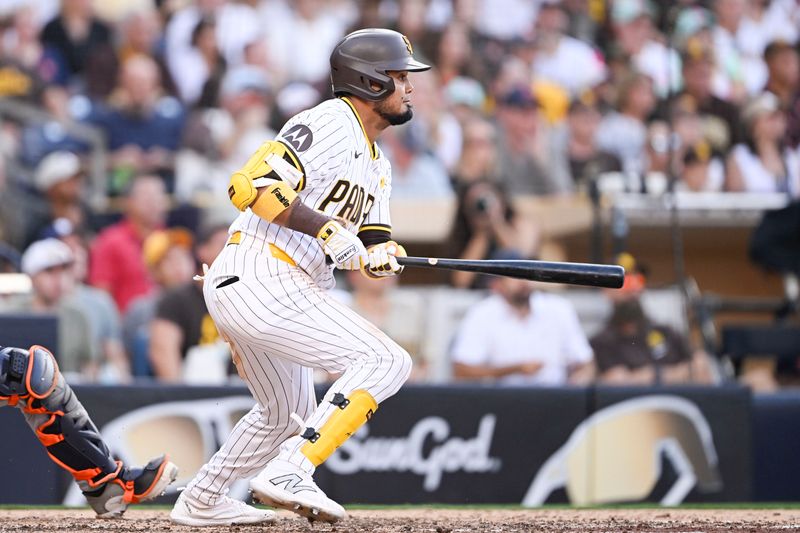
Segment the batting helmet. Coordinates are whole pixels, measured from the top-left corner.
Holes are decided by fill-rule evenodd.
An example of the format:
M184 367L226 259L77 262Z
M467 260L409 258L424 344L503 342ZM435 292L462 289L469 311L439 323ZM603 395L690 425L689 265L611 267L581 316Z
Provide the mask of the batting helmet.
M393 30L369 28L353 32L344 37L334 49L330 57L332 86L335 95L350 94L372 101L382 100L394 91L394 81L386 72L391 71L425 71L432 67L415 59L413 55L413 49L407 37ZM381 87L376 91L371 87L371 82Z

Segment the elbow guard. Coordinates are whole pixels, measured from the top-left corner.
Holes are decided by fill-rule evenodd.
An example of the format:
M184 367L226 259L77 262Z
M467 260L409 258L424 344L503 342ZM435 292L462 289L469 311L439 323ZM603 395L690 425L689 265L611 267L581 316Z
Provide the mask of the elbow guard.
M288 185L287 189L292 192L303 189L304 179L302 166L292 152L282 143L278 141L268 141L262 145L243 167L231 176L228 190L228 194L231 201L240 211L244 211L247 207L252 207L258 196L258 188L264 186L272 188L276 182L283 182ZM284 197L288 196L283 192Z

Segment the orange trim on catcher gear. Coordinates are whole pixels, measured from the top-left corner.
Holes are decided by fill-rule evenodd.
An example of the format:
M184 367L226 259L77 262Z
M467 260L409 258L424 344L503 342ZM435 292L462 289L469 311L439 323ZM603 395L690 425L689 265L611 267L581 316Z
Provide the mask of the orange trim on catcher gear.
M132 489L131 495L132 493L131 499L129 503L135 504L139 503L151 493L157 484L157 482L163 474L165 468L169 462L169 456L165 454L164 459L161 465L157 471L153 482L144 493L138 495L134 494ZM133 482L131 482L131 486L133 487Z
M64 440L64 436L61 434L49 434L44 432L45 428L50 426L56 421L56 415L63 416L63 412L55 412L57 413L52 413L48 421L47 421L34 430L41 443L46 447L54 445Z
M48 451L48 455L56 464L69 472L75 480L82 481L87 481L92 488L93 488L106 481L108 476L105 476L101 481L93 482L92 479L103 473L100 468L96 468L81 470L75 470L62 462Z
M28 398L28 394L24 395L18 395L4 396L0 396L0 400L4 400L7 402L8 406L15 407L18 403L20 399L24 399Z
M45 398L51 394L55 388L59 374L59 370L57 362L52 353L41 345L33 345L29 350L29 356L28 367L26 374L25 382L27 389L32 397L37 399L41 399ZM34 356L34 350L40 349L48 354L51 358L55 369L52 384L45 394L41 395L41 396L34 393L30 383L33 366Z

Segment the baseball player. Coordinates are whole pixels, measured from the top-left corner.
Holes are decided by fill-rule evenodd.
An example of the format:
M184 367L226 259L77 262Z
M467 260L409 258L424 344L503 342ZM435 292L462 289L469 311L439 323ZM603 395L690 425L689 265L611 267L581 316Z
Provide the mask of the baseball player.
M197 526L273 521L274 513L243 505L226 496L233 480L256 475L249 484L255 499L272 506L287 509L313 520L334 522L346 516L343 508L324 494L312 479L315 468L323 462L374 413L382 401L396 393L411 373L411 356L376 327L329 296L326 290L334 286L333 269L358 270L372 279L396 275L403 270L394 257L405 252L392 238L388 203L391 190L391 166L374 141L385 128L407 122L412 116L410 73L431 68L415 59L411 43L400 33L383 29L365 29L348 34L334 49L330 58L334 97L289 119L275 140L266 142L231 179L228 194L241 213L231 227L229 242L205 275L204 294L210 313L223 337L231 344L233 360L258 404L237 423L229 438L181 494L170 516L175 523ZM320 405L316 404L312 374L314 367L342 375L331 386Z
M21 409L28 423L53 461L72 475L98 518L120 518L130 504L149 500L161 494L177 476L178 468L162 455L141 468L129 467L114 459L88 414L59 372L55 358L46 348L36 345L27 350L13 347L0 347L0 406L14 406Z

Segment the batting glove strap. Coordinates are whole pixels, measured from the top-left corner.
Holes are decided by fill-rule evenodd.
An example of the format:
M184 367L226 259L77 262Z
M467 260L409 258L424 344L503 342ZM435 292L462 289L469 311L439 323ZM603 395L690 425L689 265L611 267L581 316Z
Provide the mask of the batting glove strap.
M331 220L322 226L317 236L319 242L327 256L331 259L336 268L347 270L359 270L363 265L368 263L368 254L363 244L356 235L348 231L337 221Z
M383 278L399 274L403 271L404 267L398 263L396 257L407 255L405 249L400 245L394 241L388 241L371 247L368 251L368 261L362 269L362 273L366 276L372 278Z

